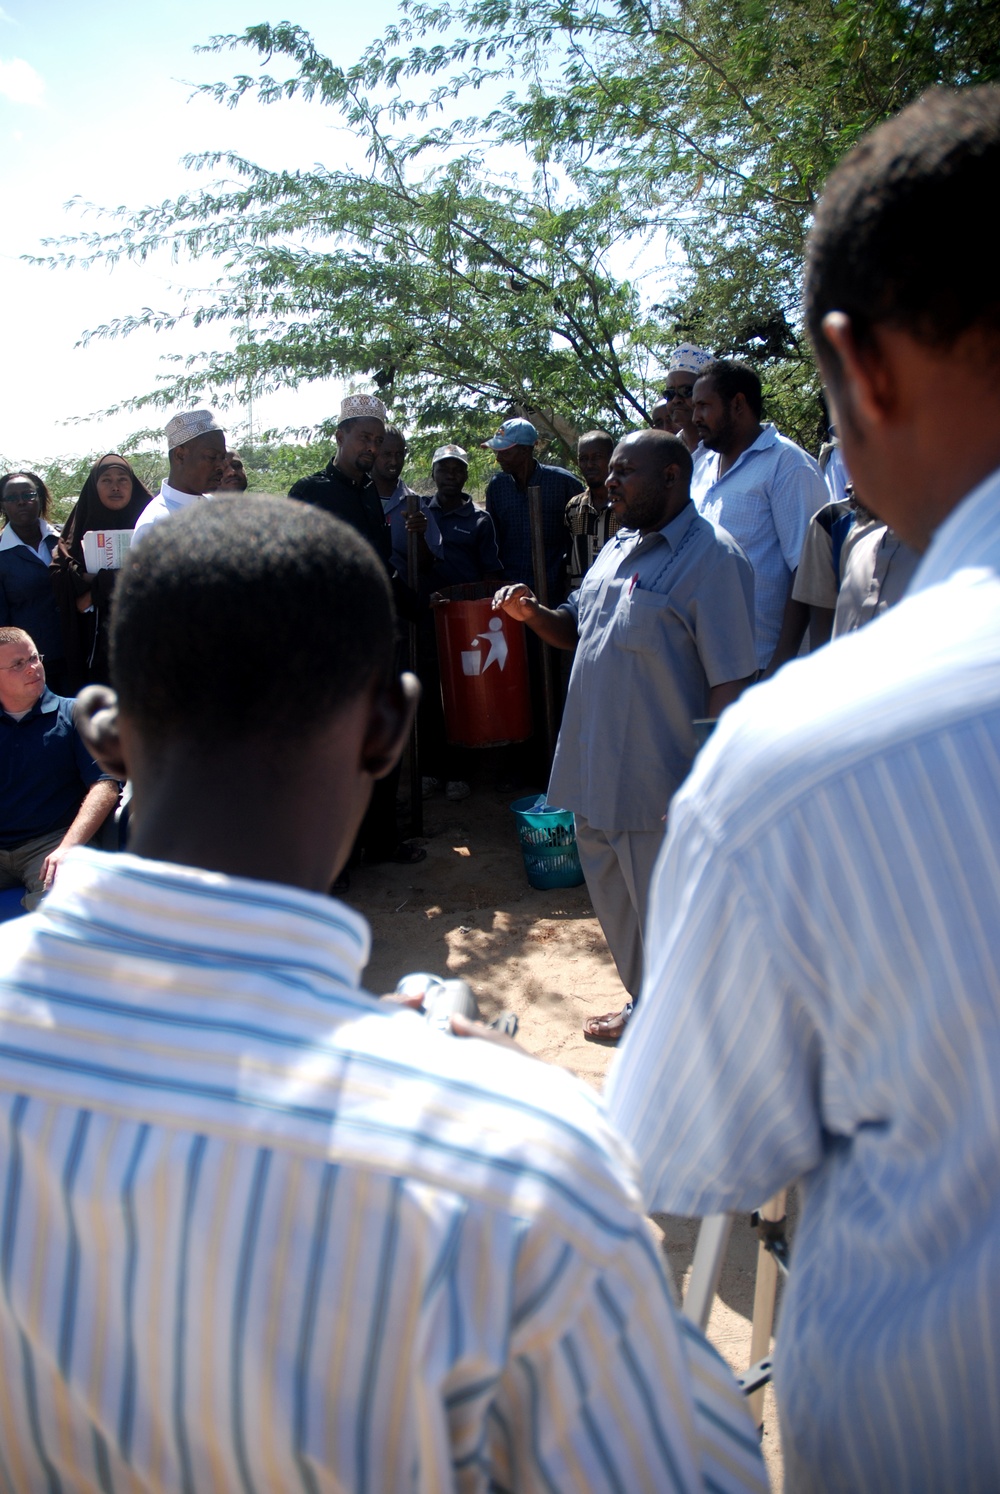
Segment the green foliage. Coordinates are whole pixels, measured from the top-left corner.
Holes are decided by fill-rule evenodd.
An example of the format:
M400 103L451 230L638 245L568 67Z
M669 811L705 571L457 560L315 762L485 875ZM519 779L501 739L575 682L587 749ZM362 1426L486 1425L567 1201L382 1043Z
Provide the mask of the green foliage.
M507 413L529 414L562 460L581 429L601 424L616 432L641 422L668 349L680 335L759 363L778 423L812 445L820 422L817 382L798 316L798 277L804 236L825 175L863 132L935 83L962 84L1000 77L1000 8L991 0L523 0L470 0L431 5L404 1L399 21L347 69L318 54L308 34L288 22L213 39L209 51L241 50L287 70L239 76L206 91L231 106L250 93L276 106L295 94L331 110L368 148L364 172L322 164L309 172L272 172L236 156L203 155L188 162L197 171L228 172L227 179L135 214L119 209L109 230L80 235L44 262L185 254L217 262L221 273L210 297L166 312L149 309L87 334L113 337L143 327L227 325L235 334L227 352L192 357L132 407L251 393L332 375L376 385L423 451L443 437L473 447Z

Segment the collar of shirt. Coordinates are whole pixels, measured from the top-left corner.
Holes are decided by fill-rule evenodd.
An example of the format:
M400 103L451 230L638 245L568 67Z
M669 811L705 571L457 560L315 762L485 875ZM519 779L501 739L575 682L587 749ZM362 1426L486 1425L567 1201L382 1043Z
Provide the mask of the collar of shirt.
M400 478L392 494L387 498L380 498L387 522L396 509L405 504L410 490L407 484Z
M448 509L443 508L436 493L425 506L432 509L447 517L461 516L466 517L475 513L475 506L471 497L463 493L462 497L463 501L458 506Z
M334 456L324 470L324 474L331 483L335 483L358 495L366 493L370 488L378 496L371 474L367 474L360 483L353 480L338 466Z
M969 567L1000 572L1000 469L997 469L967 495L939 526L907 590L911 595L946 579L957 570Z
M155 959L163 959L163 950L178 946L206 961L238 959L249 971L260 965L283 968L290 981L305 985L318 996L328 984L331 996L343 999L345 986L363 996L359 982L370 953L371 938L368 923L346 905L330 897L279 884L151 860L127 853L108 854L79 848L60 868L59 897L45 908L58 922L68 916L76 932L85 922L100 926L108 938L125 940L135 954L148 944Z
M0 716L5 717L10 720L23 721L40 714L48 714L57 710L59 705L59 698L46 685L39 698L29 710L15 718L12 714L0 708Z
M777 436L776 428L772 422L765 422L760 434L753 443L742 452L722 476L716 476L714 482L718 483L724 481L736 471L757 452L765 450L775 445ZM719 458L722 454L710 451L710 455Z
M662 539L674 552L678 549L691 526L697 519L698 515L693 503L689 500L679 514L659 529L642 534L636 529L621 529L609 540L609 545L617 546L618 552L632 554L642 548L650 548Z
M34 547L18 537L10 524L6 525L0 533L0 551L9 550L21 545L37 556L47 565L51 557L49 548L45 542L48 537L58 538L59 531L40 516L39 521L41 532L41 539L38 547Z
M169 509L178 509L186 507L202 498L210 497L212 495L186 493L171 487L166 480L162 480L159 495Z

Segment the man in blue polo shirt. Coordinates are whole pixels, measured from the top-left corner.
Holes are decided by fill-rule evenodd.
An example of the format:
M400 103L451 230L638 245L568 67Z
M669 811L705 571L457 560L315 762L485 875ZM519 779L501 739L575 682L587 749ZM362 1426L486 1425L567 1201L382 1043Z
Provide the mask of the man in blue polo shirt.
M117 781L101 772L82 744L73 722L73 700L55 695L46 688L43 663L30 636L19 628L1 628L0 633L0 890L23 885L27 891L21 903L31 911L53 882L60 861L70 848L90 841L116 805L120 787Z
M422 499L420 512L408 517L401 510L392 514L391 529L394 554L405 551L407 527L421 533L422 594L465 583L501 580L501 567L494 524L488 513L478 509L464 488L468 475L468 454L457 444L447 444L435 449L432 462L432 476L436 492L428 499Z

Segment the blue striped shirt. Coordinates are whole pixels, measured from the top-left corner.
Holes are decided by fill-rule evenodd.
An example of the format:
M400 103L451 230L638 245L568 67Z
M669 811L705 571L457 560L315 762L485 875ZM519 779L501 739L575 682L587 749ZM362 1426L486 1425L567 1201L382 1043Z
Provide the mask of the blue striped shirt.
M656 1208L689 1215L755 1206L784 1184L803 1178L803 1207L778 1334L777 1385L788 1487L812 1490L994 1490L1000 1471L1000 471L968 497L941 526L902 603L866 628L783 670L728 711L672 805L670 831L651 889L646 985L609 1083L609 1115L637 1148L647 1201Z
M71 854L39 913L6 926L0 938L0 1484L3 1491L347 1491L737 1489L764 1486L755 1440L731 1375L701 1340L679 1322L638 1198L630 1156L603 1121L599 1099L567 1075L513 1052L432 1032L419 1017L358 991L369 950L368 925L337 901L275 885L86 851Z

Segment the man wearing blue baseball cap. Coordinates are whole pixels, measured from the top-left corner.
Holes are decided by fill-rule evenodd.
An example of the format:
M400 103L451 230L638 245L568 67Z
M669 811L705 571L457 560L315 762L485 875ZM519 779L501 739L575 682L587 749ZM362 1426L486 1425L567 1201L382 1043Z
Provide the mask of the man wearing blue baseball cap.
M563 599L565 588L564 569L569 537L564 521L566 505L570 498L586 489L581 479L564 468L539 463L533 454L539 431L527 419L505 420L492 438L480 444L493 452L502 471L494 476L486 489L486 509L495 527L505 583L523 582L538 592L533 569L527 495L528 487L538 486L541 490L545 554L549 604L556 605Z

